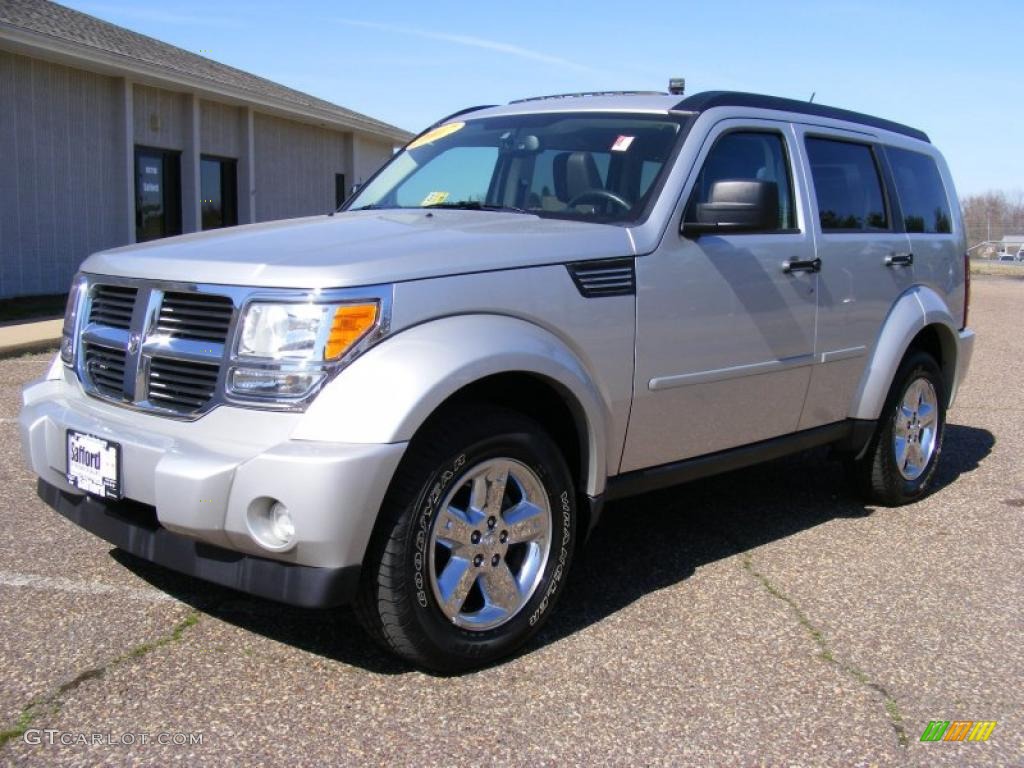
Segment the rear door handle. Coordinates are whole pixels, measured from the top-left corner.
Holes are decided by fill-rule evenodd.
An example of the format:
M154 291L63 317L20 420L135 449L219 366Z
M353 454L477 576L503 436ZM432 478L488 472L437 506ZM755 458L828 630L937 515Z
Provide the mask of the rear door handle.
M819 272L822 264L821 259L817 258L806 260L790 259L782 263L783 272L787 273L802 272Z
M914 258L912 251L911 253L892 253L885 258L885 265L890 267L897 266L910 266L913 264Z

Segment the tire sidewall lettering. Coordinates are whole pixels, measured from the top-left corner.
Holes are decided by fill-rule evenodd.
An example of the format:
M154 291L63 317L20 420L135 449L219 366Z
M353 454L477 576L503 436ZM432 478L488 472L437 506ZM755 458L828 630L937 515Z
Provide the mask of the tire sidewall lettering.
M464 453L455 458L451 466L440 472L436 481L431 487L418 516L414 539L413 562L413 579L417 604L422 608L427 609L430 603L427 594L427 564L429 559L425 550L429 539L429 528L439 505L447 489L458 475L459 470L466 465L466 457Z
M568 562L572 535L572 507L569 492L565 489L559 496L562 521L562 540L556 565L552 573L550 581L539 604L529 618L529 625L534 626L540 619L550 605L552 596L556 593L560 586Z

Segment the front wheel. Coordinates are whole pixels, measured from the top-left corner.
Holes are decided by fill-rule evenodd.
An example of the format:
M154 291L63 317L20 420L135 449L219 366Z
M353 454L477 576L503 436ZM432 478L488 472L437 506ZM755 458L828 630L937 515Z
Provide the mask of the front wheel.
M850 468L854 480L868 501L888 506L897 506L911 502L925 495L937 465L944 435L947 398L940 369L932 356L922 351L912 351L902 362L894 379L875 432L862 458L851 463Z
M357 607L362 623L379 642L411 662L437 671L454 672L477 667L514 652L540 628L564 586L570 564L575 533L576 504L571 477L559 450L540 425L515 412L484 407L441 413L413 442L399 468L381 510L381 518L364 565L364 576Z

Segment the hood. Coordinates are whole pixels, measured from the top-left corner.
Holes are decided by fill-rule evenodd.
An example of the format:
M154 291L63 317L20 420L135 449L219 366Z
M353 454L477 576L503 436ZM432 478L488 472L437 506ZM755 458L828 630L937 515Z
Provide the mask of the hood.
M88 258L81 268L88 273L159 280L267 287L310 288L352 287L457 274L581 260L635 255L628 230L619 226L549 219L507 212L440 210L401 210L393 211L365 211L278 221L185 235L100 252Z

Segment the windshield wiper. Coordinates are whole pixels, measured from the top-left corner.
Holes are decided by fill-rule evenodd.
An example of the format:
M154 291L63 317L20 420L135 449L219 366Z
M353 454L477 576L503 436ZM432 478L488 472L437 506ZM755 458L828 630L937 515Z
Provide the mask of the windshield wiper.
M524 209L513 206L509 206L483 203L476 201L464 200L466 201L445 202L435 203L421 207L428 208L440 208L464 210L479 210L511 212L525 214L531 214L531 212Z
M393 207L392 206L388 206L376 204L368 204L359 207L348 209L350 211L377 210L381 210Z

